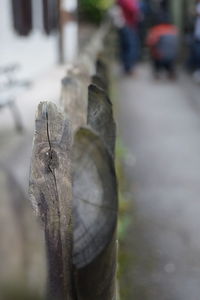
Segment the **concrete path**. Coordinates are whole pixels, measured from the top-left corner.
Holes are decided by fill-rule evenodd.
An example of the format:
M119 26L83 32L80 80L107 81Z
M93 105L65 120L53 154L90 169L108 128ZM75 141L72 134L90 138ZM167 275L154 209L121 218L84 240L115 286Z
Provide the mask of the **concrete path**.
M131 187L134 197L132 209L132 223L127 240L127 244L132 254L132 258L126 284L130 286L129 300L200 300L200 88L188 80L187 76L183 75L174 83L167 80L155 81L151 76L149 65L140 66L136 78L126 78L119 81L118 89L119 107L118 128L129 151L127 167L128 177L131 182Z

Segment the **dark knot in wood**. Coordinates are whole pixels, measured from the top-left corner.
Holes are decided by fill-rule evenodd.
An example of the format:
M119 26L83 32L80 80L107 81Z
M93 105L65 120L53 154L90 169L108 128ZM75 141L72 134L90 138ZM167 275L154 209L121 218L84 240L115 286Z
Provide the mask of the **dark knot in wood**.
M52 172L54 170L59 168L59 159L57 154L55 150L53 149L43 149L39 156L40 159L44 165L45 169L47 173Z

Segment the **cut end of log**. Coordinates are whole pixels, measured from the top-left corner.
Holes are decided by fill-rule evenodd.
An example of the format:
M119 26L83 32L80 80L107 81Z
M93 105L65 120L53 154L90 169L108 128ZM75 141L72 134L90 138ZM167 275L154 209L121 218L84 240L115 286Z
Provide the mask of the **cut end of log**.
M118 203L117 202L117 185L114 168L113 161L111 157L108 153L100 138L92 130L85 128L81 128L77 133L74 140L73 153L73 207L74 229L74 238L73 261L77 268L83 268L95 259L109 242L116 227Z

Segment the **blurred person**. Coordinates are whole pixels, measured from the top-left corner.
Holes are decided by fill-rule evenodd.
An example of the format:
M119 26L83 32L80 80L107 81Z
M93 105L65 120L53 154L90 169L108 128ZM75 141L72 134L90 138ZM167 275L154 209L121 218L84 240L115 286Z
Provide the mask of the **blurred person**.
M149 26L150 19L151 13L151 7L149 3L149 1L145 0L140 0L139 4L140 8L140 17L139 28L139 32L141 44L143 47L145 43L145 40L147 29Z
M149 31L147 38L147 44L150 49L153 66L154 73L156 78L158 78L160 71L164 70L167 71L169 78L173 79L176 75L175 70L176 61L178 53L178 30L176 26L170 24L169 18L166 14L160 13L157 17L156 24Z
M139 59L140 50L140 46L138 28L140 16L140 12L139 3L137 0L117 0L117 4L120 9L121 13L121 27L119 28L119 32L121 51L121 59L123 64L124 70L126 74L130 75L134 72L134 68Z
M192 49L192 55L194 63L194 70L195 68L194 76L195 80L199 83L200 83L200 0L197 0L196 3L195 13L196 17L194 32L194 41Z
M200 41L200 0L197 0L196 3L196 12L195 10L196 16L195 28L195 32L194 34L197 41Z

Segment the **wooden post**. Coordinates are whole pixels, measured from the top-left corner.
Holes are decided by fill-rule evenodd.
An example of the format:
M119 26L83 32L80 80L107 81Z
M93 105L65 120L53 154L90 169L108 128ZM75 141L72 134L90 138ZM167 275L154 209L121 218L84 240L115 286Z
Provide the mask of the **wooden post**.
M94 130L98 133L109 152L112 157L114 158L115 148L116 130L116 126L113 117L112 104L105 92L105 91L98 87L98 86L91 84L89 87L88 110L87 124Z
M94 83L89 88L89 100L88 96L88 88L90 77L95 69L95 63L101 43L107 29L103 26L85 53L75 66L69 70L62 82L61 104L65 114L72 124L72 130L63 114L52 104L44 102L39 105L36 120L36 132L34 142L30 181L30 190L31 200L36 213L43 221L46 241L48 268L48 299L69 300L116 300L117 296L116 272L117 262L117 248L116 233L118 209L117 183L114 164L115 133L116 129L112 111L112 105L104 89L103 84L106 88L106 70L101 78L93 77ZM73 248L72 245L72 234L71 217L73 221ZM71 136L73 132L73 144L71 152L72 141ZM73 186L71 180L71 167L72 174Z
M100 88L104 90L104 91L108 93L108 83L98 75L93 75L91 79L91 83L94 85L95 85Z
M61 112L59 112L54 104L45 102L39 104L36 119L36 128L33 149L32 161L30 179L30 194L32 203L36 213L41 219L44 225L47 253L49 277L48 280L48 299L69 300L73 299L72 278L72 264L71 260L72 244L72 220L71 211L72 207L71 172L70 154L71 150L71 132L69 124Z
M62 86L60 103L69 119L71 120L72 125L72 129L75 130L81 126L82 126L86 125L87 119L87 111L88 99L87 101L88 93L87 86L83 80L81 79L79 75L74 75L74 74L67 77L65 77L62 81Z
M73 259L76 269L75 281L78 299L83 300L107 300L116 299L116 259L117 252L116 231L118 206L117 193L117 185L113 160L98 135L88 128L81 128L74 137L73 154L73 207L74 229L74 238Z
M106 60L101 57L101 56L97 59L96 64L96 72L99 77L103 80L106 85L107 88L106 89L108 92L109 86L109 76L108 67L105 61Z

